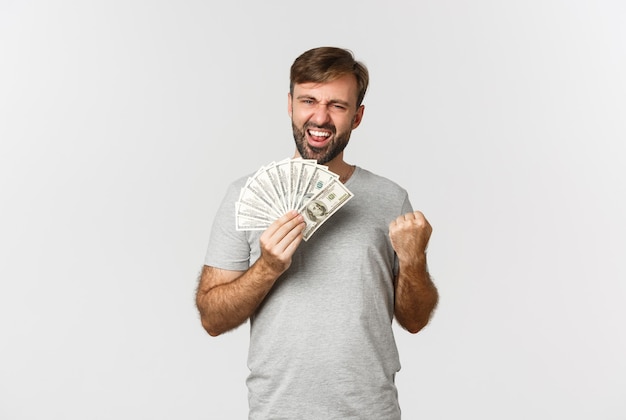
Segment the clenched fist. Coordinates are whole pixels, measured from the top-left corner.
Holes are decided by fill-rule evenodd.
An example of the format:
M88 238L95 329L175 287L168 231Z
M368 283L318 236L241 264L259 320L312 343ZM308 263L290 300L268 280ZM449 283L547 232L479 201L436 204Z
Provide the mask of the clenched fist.
M414 258L418 257L425 254L432 230L431 226L422 213L418 211L414 211L400 216L390 223L389 228L389 235L392 245L400 260Z

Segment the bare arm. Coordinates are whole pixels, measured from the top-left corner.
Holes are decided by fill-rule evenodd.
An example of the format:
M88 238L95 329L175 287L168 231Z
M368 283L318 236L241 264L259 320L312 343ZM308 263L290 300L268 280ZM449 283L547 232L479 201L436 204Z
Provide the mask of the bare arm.
M260 237L261 256L246 272L224 270L204 265L200 278L196 296L196 303L201 319L202 325L211 336L216 336L237 327L245 322L256 310L281 274L289 268L292 256L302 240L302 232L305 226L302 216L293 210L275 221Z
M395 287L395 317L399 324L412 333L417 333L427 325L438 302L438 292L428 273L426 251L432 228L421 212L417 211L400 216L389 225L389 234L392 245L398 256L399 262L399 272L396 278Z

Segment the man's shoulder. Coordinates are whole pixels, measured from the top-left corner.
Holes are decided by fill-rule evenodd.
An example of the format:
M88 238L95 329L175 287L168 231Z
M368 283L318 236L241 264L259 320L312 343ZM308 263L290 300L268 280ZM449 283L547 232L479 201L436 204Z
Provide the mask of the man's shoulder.
M378 188L382 188L386 191L393 190L403 193L406 191L403 187L396 182L391 179L387 177L373 172L364 168L357 166L357 170L355 180L356 181L364 183L367 187Z
M231 193L235 191L239 192L246 184L250 178L253 174L254 173L250 173L245 175L239 176L235 178L231 178L226 185L227 185L227 193Z

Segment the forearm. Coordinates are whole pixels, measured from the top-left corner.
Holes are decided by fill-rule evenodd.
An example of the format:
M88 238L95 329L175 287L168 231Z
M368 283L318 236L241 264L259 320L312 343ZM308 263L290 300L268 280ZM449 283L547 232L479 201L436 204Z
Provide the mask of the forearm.
M428 272L425 253L422 255L407 262L400 261L399 272L396 280L395 295L395 315L399 324L412 333L416 333L427 325L436 306L438 301L438 292Z
M273 285L280 274L278 274L259 259L249 269L234 280L204 288L200 287L197 294L196 302L201 318L202 325L211 336L216 336L240 326L254 313ZM211 282L201 282L201 284Z
M289 268L293 254L302 240L302 231L306 225L302 215L295 211L290 211L275 221L264 231L259 240L261 255L246 272L223 270L205 265L202 274L196 296L196 304L201 316L202 325L210 335L215 336L237 327L246 321L257 309L281 274Z

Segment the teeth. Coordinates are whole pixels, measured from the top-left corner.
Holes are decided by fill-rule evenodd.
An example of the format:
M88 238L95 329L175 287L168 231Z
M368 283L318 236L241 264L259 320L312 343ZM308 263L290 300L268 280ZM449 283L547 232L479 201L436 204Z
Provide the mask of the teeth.
M309 133L314 136L319 137L326 137L330 136L330 133L326 132L310 130L309 129Z

